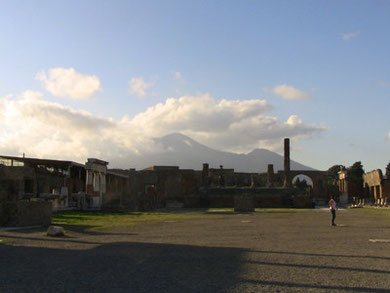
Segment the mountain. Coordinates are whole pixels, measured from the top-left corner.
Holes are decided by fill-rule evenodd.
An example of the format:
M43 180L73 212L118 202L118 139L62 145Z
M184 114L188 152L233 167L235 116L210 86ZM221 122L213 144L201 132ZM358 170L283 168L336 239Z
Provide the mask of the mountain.
M155 138L155 142L161 146L163 151L145 156L138 156L129 158L131 168L142 169L150 166L157 165L179 166L182 169L189 169L202 170L202 163L208 163L211 168L219 168L220 164L227 168L233 168L238 172L267 172L267 164L273 164L275 172L284 168L284 160L283 156L265 149L256 149L247 154L238 154L220 151L210 148L197 142L189 137L178 133L174 133L159 138ZM313 170L314 169L291 160L291 170Z

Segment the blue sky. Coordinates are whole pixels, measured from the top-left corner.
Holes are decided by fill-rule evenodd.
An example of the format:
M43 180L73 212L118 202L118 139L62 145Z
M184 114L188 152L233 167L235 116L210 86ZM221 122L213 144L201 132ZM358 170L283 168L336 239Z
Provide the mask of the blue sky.
M390 2L386 1L0 1L0 105L3 109L0 119L0 152L19 156L23 152L31 156L68 158L80 161L93 154L111 160L120 152L158 151L159 147L151 144L151 138L173 132L181 132L206 145L223 150L245 152L261 146L281 153L282 138L288 136L292 138L292 158L313 168L326 169L335 164L351 165L360 159L366 170L383 169L390 160L390 20ZM69 127L76 120L82 125Z

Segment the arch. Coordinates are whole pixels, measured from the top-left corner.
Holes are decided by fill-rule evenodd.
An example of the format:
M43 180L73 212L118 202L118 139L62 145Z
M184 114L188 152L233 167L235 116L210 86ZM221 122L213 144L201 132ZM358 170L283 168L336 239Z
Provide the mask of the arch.
M291 170L290 173L290 178L294 178L298 175L305 175L311 179L313 184L312 193L313 197L319 199L326 199L329 197L328 194L328 188L327 184L328 176L328 172L326 171L304 170Z
M291 181L294 186L294 183L299 179L301 181L305 180L307 184L308 185L312 187L313 189L314 183L311 177L304 174L297 174L299 175L295 175L292 179L292 181Z

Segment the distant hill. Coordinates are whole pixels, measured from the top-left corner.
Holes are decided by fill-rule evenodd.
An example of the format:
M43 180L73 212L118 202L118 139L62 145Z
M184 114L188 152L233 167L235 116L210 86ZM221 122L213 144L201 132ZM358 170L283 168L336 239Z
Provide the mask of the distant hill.
M178 166L182 169L189 169L202 170L202 163L208 163L211 168L218 168L222 165L226 168L233 168L239 172L267 172L267 164L273 164L275 172L284 168L284 160L283 156L265 149L256 149L247 154L238 154L220 151L213 149L199 143L187 136L181 134L174 133L159 138L155 138L155 142L161 144L163 149L160 153L150 154L146 156L133 156L129 158L129 162L126 168L130 168L142 169L154 165L159 165ZM313 170L314 169L291 160L291 170ZM120 165L123 165L123 160Z

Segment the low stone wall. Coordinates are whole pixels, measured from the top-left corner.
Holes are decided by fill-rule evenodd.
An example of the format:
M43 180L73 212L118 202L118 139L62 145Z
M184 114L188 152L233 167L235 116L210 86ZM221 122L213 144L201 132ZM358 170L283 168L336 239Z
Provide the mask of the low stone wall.
M252 196L241 196L239 195L234 197L234 211L237 212L255 212L254 199Z
M0 218L0 226L4 226L11 225L16 222L18 212L17 211L17 201L2 201L0 204L0 213L1 211Z
M120 192L106 192L104 196L103 195L102 209L120 209L121 207L121 199L122 193Z
M288 208L292 207L291 201L290 197L287 197L281 194L276 195L272 195L264 194L265 195L261 195L255 196L255 206L258 208Z
M5 203L1 201L0 202L0 226L6 225L4 224L7 222L8 216L7 218Z
M315 207L314 204L310 198L306 196L294 196L293 199L293 207L296 208L313 208Z
M294 195L293 191L279 188L211 188L201 191L199 194L191 196L185 199L184 206L190 208L207 207L211 208L224 207L235 207L235 197L239 196L250 197L253 199L255 209L256 208L311 208L312 206L311 200L308 196Z
M19 201L9 201L0 203L0 209L1 213L0 218L0 226L22 226L45 225L50 225L52 216L52 210L51 203L46 201L28 201L21 200Z

